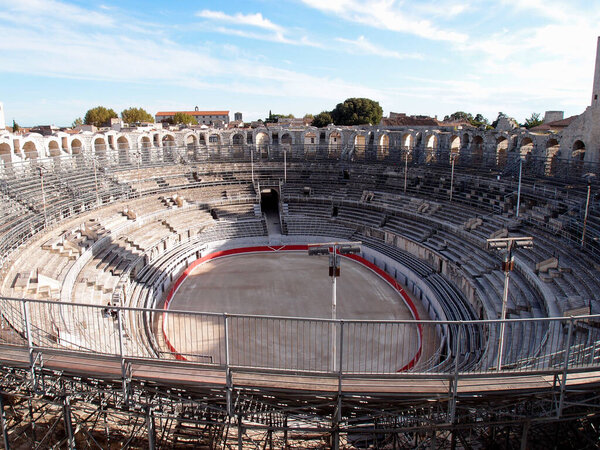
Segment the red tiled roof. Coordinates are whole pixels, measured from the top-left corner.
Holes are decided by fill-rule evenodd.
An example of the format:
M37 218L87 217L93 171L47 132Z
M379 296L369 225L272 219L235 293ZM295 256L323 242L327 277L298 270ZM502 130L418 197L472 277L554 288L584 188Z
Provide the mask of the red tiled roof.
M158 112L157 111L156 116L173 116L177 113L181 113L191 115L228 115L230 111L172 111L170 112Z
M538 131L548 131L554 129L563 129L570 125L579 115L574 115L561 120L545 123L535 127L532 127L529 131L535 132Z

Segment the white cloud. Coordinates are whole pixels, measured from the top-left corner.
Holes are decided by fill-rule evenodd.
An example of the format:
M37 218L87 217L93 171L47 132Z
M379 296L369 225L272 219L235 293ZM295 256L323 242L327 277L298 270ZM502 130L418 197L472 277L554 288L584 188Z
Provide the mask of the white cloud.
M349 53L360 54L364 54L403 60L408 59L423 59L423 55L416 53L402 53L377 46L369 41L363 36L359 36L356 40L351 40L343 38L336 38L336 41L345 44L345 48Z
M337 15L343 19L380 29L410 34L426 39L453 42L465 42L469 39L466 33L440 28L427 19L421 17L404 9L409 9L404 2L396 2L392 0L333 0L329 1L315 0L302 0L304 4L320 11Z
M275 24L269 20L263 17L261 13L249 14L245 14L237 13L233 15L229 15L221 11L203 10L196 13L196 16L206 19L214 20L238 25L242 25L255 27L279 33L283 33L285 31L283 27Z

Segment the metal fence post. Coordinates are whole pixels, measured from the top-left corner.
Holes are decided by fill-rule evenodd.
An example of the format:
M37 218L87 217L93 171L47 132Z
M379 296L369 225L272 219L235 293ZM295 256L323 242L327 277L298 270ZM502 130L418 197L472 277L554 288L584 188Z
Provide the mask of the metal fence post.
M462 330L462 320L457 325L457 330L455 338L454 349L454 371L451 382L450 387L450 394L451 396L449 404L449 411L450 423L455 424L456 414L457 392L458 388L459 366L459 336Z
M4 445L5 450L9 450L10 448L8 433L6 419L6 417L4 407L3 396L0 392L0 427L2 430Z
M224 328L225 350L225 360L226 382L226 390L227 412L230 418L233 416L232 391L232 383L230 367L230 360L229 337L229 319L227 313L223 313L224 321Z
M70 409L70 404L68 396L64 396L63 403L63 413L64 417L65 427L67 431L67 439L68 437L67 444L68 448L74 450L75 448L75 443L73 431L71 414Z
M567 343L566 347L564 351L564 357L562 375L560 390L559 405L558 404L557 417L559 418L561 417L564 404L564 398L568 368L569 359L570 355L570 351L572 336L574 321L573 317L571 316L569 323L568 335L567 339Z
M117 311L118 336L119 340L119 352L121 371L122 381L122 385L124 400L126 403L128 400L127 377L125 359L124 356L124 338L122 318L123 311L120 307Z
M26 338L27 338L30 369L30 371L32 382L32 386L35 391L37 384L35 370L35 359L33 355L34 350L33 345L33 339L31 330L31 326L29 306L27 300L23 299L22 302L22 311L25 328Z

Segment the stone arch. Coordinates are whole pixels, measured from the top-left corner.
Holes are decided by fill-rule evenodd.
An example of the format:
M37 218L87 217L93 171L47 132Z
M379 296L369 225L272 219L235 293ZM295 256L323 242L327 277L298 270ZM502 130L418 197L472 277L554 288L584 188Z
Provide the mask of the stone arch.
M472 141L471 137L468 133L464 133L461 140L462 148L463 150L467 150L468 149L470 144Z
M379 139L377 153L377 159L384 159L388 157L389 156L390 140L389 136L386 132L379 137Z
M186 135L184 140L185 144L188 149L192 149L196 147L197 145L197 137L192 133Z
M118 150L126 150L130 148L130 144L129 140L127 136L122 135L117 138L116 144Z
M453 157L456 163L458 160L460 154L461 144L461 140L459 136L458 135L454 135L452 136L451 136L449 141L450 155L451 161Z
M361 134L356 134L354 137L354 154L356 158L362 159L365 157L366 145L366 136Z
M104 154L107 146L105 138L103 136L99 136L94 139L92 148L93 148L95 154Z
M54 140L50 140L48 143L48 152L49 156L53 157L60 156L61 152L60 147L58 142Z
M232 136L231 141L232 143L233 158L239 158L243 157L244 149L244 135L241 133L237 133L233 135Z
M23 152L25 156L26 159L35 159L39 157L38 150L36 145L35 142L31 141L26 141L23 145Z
M426 148L425 161L427 163L433 163L437 161L437 155L438 139L434 133L425 137L425 150Z
M473 137L471 148L471 160L472 164L477 165L481 165L483 162L484 142L482 137L478 135Z
M571 155L571 159L575 161L583 161L585 157L586 148L584 142L581 140L577 140L573 143Z
M341 156L342 142L342 137L340 131L333 131L329 134L328 141L328 153L329 157L334 158L338 158Z
M410 162L413 158L415 143L414 137L412 133L405 133L401 136L400 143L400 147L403 154L403 159Z
M81 153L83 149L83 145L81 141L78 139L76 138L71 141L71 153L74 154L79 154Z
M2 160L8 162L11 160L12 153L10 145L7 143L0 143L0 160Z
M580 140L576 140L573 144L571 154L571 161L573 169L575 172L575 174L581 174L580 171L583 170L586 150L586 147L584 142Z
M496 141L496 165L499 167L504 167L506 164L508 156L508 151L509 141L505 136L500 136Z
M532 138L528 137L524 137L521 141L519 149L519 153L521 158L523 158L527 159L533 154L534 144Z
M311 157L316 155L316 151L318 143L316 133L312 131L309 131L304 134L304 145L305 155Z
M173 135L169 133L169 134L164 135L162 138L162 146L165 147L172 148L170 147L175 147L175 139L174 135Z
M255 139L256 147L257 151L260 156L268 157L268 153L270 141L269 135L265 132L261 131L256 134Z
M557 139L552 138L546 142L545 159L545 176L554 176L556 172L557 166L557 161L559 157L560 144Z
M285 133L281 136L281 140L280 141L282 145L284 145L291 146L293 143L293 139L290 133Z
M152 146L152 144L151 140L149 136L142 136L140 140L140 145L141 149L145 150L149 150Z

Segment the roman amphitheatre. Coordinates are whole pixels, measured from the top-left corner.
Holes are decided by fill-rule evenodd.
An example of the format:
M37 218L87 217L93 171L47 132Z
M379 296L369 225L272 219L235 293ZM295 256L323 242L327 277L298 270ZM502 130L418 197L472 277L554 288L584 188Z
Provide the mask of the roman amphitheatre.
M224 447L370 448L488 446L500 440L508 446L551 445L558 440L596 436L600 358L600 206L598 202L600 74L597 70L590 106L579 117L550 121L537 131L507 126L489 130L455 125L390 122L374 126L313 128L282 125L255 128L135 129L26 135L0 134L0 199L4 212L0 228L1 293L0 378L3 442L5 447L112 448Z

